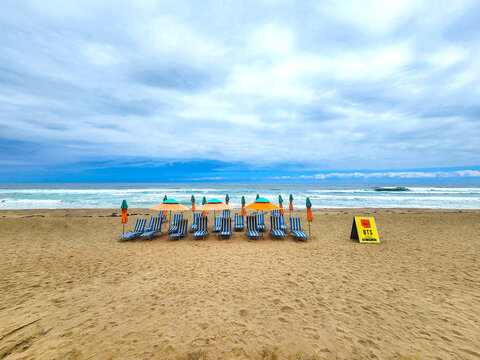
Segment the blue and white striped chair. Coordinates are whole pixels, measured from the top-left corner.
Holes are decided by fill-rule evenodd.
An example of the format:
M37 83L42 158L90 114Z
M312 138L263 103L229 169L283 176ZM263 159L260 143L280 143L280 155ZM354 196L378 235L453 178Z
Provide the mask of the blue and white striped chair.
M243 230L244 228L244 219L243 215L239 214L236 214L235 217L234 230Z
M139 236L142 238L149 238L149 240L151 240L153 235L162 234L161 227L162 229L162 224L163 220L161 216L151 217L149 228L145 228L145 231Z
M144 232L149 231L152 229L155 219L155 218L153 215L151 218L150 216L149 225L144 228Z
M134 230L126 233L120 236L120 240L129 240L133 239L137 237L144 232L144 230L146 222L146 218L141 218L136 220L136 222Z
M174 217L173 221L171 224L170 228L168 229L168 233L176 233L178 230L178 225L179 221L183 219L183 214L181 213L177 214L175 214Z
M285 224L284 216L285 215L281 214L279 215L280 223L279 229L285 231L289 230L288 229L288 228Z
M230 210L223 210L222 215L223 218L226 218L224 217L230 218L231 216Z
M178 240L187 235L188 231L188 219L181 219L178 223L178 231L169 235L172 240Z
M271 223L271 231L272 235L276 238L277 237L285 238L285 233L284 231L280 229L280 217L278 216L272 216L270 217Z
M198 230L193 233L193 235L194 239L198 238L202 238L203 241L208 233L208 220L207 216L201 216L198 220Z
M218 216L219 217L215 217L214 222L214 227L212 228L212 232L219 232L221 229L221 221L222 217Z
M193 231L199 230L198 229L198 221L202 213L194 213L193 218L193 224L190 226L190 230Z
M256 214L256 226L258 231L265 231L266 229L265 221L264 218L264 214L262 213L260 214Z
M221 229L219 235L221 237L229 237L232 235L231 218L229 217L223 217L222 220L221 225Z
M290 220L290 234L291 234L295 237L295 241L301 240L305 240L309 237L308 236L305 232L302 231L301 226L301 222L299 217L291 217Z
M252 238L260 238L260 234L258 230L257 231L256 216L254 215L250 216L247 216L247 225L246 232L249 238L249 242Z
M272 210L272 216L279 216L280 214L280 210L276 209L278 210Z

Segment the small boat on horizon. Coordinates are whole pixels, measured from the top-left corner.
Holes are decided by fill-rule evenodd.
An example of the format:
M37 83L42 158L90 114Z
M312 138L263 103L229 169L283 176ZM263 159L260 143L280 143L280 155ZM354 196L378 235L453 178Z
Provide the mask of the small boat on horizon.
M374 191L385 192L397 192L406 191L410 191L410 189L406 187L374 187Z

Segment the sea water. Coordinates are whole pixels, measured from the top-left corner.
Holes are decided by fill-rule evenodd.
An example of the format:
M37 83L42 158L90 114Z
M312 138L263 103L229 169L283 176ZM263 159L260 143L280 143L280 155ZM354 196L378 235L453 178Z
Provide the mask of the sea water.
M177 200L184 205L190 206L190 197L194 195L197 207L201 205L203 196L208 200L216 197L224 202L226 193L230 198L230 204L235 208L241 208L241 197L245 196L247 204L253 202L258 194L277 204L279 195L283 196L284 206L288 206L289 195L292 194L294 200L293 204L296 209L305 209L306 196L310 198L313 208L428 208L451 209L480 209L480 184L406 184L393 185L389 184L317 184L297 183L293 184L281 183L274 184L260 183L253 184L225 183L187 183L175 184L166 184L0 184L0 209L48 209L71 208L119 208L122 200L126 199L130 208L149 208L162 202L164 195Z

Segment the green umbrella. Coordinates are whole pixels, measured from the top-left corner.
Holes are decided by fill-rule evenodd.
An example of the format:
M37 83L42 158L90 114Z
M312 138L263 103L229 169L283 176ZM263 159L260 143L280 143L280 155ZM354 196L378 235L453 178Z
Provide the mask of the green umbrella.
M202 205L206 204L207 200L206 201L206 197L203 197L202 201Z
M306 201L306 207L311 207L312 205L310 200L307 196Z
M260 197L258 193L256 196L256 199L259 199Z
M283 200L281 195L279 195L279 203L283 203Z
M122 213L121 221L123 225L123 234L125 234L125 224L128 220L126 209L127 211L128 207L126 200L123 200L121 205Z
M225 198L226 205L227 203L228 205L228 203L230 199L228 193Z
M128 206L126 200L123 200L121 205L121 209L128 209Z
M292 194L290 194L289 199L289 201L293 201L294 200Z
M167 195L164 195L163 201L164 203L167 199Z
M242 196L241 201L242 204L246 204L245 198L246 197Z
M192 194L191 198L191 202L195 202L195 198Z

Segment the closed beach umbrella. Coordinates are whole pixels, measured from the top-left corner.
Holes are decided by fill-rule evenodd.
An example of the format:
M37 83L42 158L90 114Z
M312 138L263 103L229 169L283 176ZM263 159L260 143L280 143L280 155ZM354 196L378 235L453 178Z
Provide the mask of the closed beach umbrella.
M259 199L260 197L258 193L256 196L256 199Z
M255 201L255 202L246 206L245 209L258 210L276 210L280 208L276 204L272 204L268 199L258 197Z
M167 214L167 212L168 211L164 210L162 216L166 218ZM167 199L167 195L164 195L163 201L164 203Z
M228 206L229 202L229 195L227 194L225 198L225 202Z
M242 208L241 214L243 215L246 215L247 213L245 209L245 205L246 203L245 198L243 195L241 200Z
M307 214L307 218L309 225L309 237L310 235L310 221L311 223L314 219L313 214L312 216L311 209L312 205L310 200L307 196L306 202Z
M193 195L191 196L192 210L194 213L195 211L195 199Z
M290 194L289 201L289 210L292 211L293 211L293 199L294 201L292 194Z
M283 200L280 194L279 197L279 202L280 212L283 216L284 214L283 204Z
M202 205L206 204L207 201L205 195L202 200ZM205 216L206 216L206 212L207 211L203 210L202 215Z
M125 227L125 223L129 222L128 221L127 211L128 207L126 200L123 200L121 206L121 211L122 213L121 218L121 222L123 225L123 234L125 233L124 229Z

